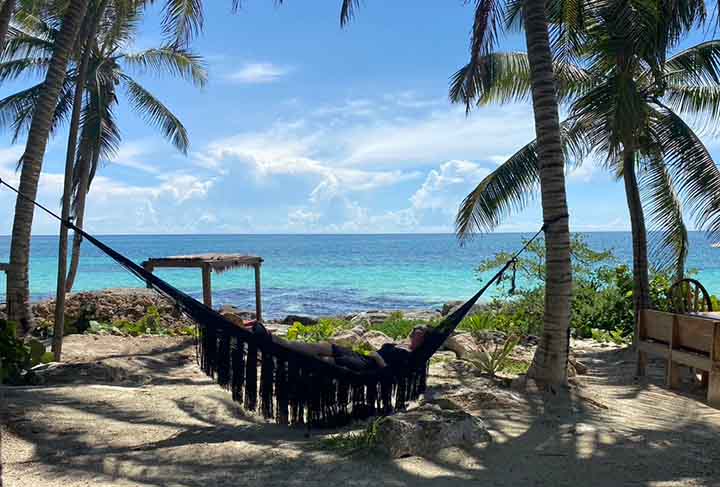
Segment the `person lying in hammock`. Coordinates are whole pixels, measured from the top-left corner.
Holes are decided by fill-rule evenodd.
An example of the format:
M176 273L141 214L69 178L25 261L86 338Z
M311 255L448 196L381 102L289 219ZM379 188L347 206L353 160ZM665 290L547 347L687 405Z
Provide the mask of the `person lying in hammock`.
M433 328L429 326L419 326L414 328L409 335L410 342L407 349L396 344L385 343L379 350L365 354L337 345L327 342L309 343L293 341L289 341L271 334L262 323L251 321L243 325L257 335L265 335L277 343L304 354L312 356L329 363L355 371L365 371L392 366L402 366L407 363L411 352L421 346L427 335L433 332Z

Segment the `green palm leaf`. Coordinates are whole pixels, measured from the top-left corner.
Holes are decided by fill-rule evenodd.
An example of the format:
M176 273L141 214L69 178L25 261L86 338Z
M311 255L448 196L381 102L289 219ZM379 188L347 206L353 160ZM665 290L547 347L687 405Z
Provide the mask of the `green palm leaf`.
M164 73L182 78L192 82L198 86L203 86L207 81L208 74L201 57L187 50L174 46L165 46L160 48L149 49L138 53L126 54L118 57L130 68L142 73L150 71L157 73Z
M158 127L166 138L171 141L176 148L185 154L189 146L189 138L186 129L177 117L163 104L158 100L148 91L129 77L124 74L121 78L125 86L128 97L134 109L144 117L147 122Z

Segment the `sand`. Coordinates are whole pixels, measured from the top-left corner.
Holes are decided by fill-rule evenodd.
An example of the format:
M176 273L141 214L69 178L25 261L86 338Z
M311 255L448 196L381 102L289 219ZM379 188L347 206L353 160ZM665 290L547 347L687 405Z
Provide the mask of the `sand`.
M629 351L575 343L577 355L590 369L570 391L549 399L533 393L516 393L517 401L514 405L486 406L468 400L467 407L489 425L494 441L484 446L446 449L431 459L415 457L392 460L368 452L347 457L322 448L319 439L328 432L311 432L277 426L247 414L195 367L192 341L179 338L133 338L77 336L67 337L65 358L76 365L71 383L2 389L2 441L3 485L10 487L147 486L360 486L533 485L616 486L620 485L681 486L720 485L720 411L705 406L700 395L684 395L665 390L657 363L649 379L638 382L632 378L633 362ZM451 390L463 382L472 387L477 378L468 378L452 361L437 361L431 368L431 384ZM123 370L123 382L109 383L95 372L107 368Z

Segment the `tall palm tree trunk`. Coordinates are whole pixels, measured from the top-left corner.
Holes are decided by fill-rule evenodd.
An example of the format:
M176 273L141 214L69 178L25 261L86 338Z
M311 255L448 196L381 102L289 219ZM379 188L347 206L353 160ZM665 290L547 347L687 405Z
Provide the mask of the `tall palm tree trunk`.
M650 303L647 238L645 220L638 183L635 170L636 153L631 149L623 149L623 177L625 186L627 202L630 214L633 252L633 298L636 324L634 338L634 343L637 343L638 328L637 324L641 310L649 308Z
M0 53L4 51L8 31L11 19L14 12L16 0L6 0L2 3L2 7L0 9Z
M91 166L96 167L99 157L99 151L93 151L93 161L82 160L79 170L79 181L74 211L75 215L74 225L79 229L83 229L85 208L87 196L89 189L89 183ZM76 278L79 265L81 245L83 240L82 235L78 232L74 232L70 267L68 273L66 285L66 291L70 292L74 284Z
M73 175L73 170L75 162L84 91L92 46L92 42L96 35L99 23L105 9L105 1L99 7L96 15L86 15L85 22L90 27L84 30L82 44L83 48L82 57L77 76L68 138L61 215L63 220L68 220L70 216ZM61 360L64 331L64 321L68 243L68 227L61 223L60 228L57 283L55 309L55 319L52 349L56 362Z
M53 117L60 91L65 79L68 62L81 22L87 10L89 0L71 0L64 15L61 29L55 41L54 50L37 107L33 114L25 151L21 160L22 168L19 187L20 194L34 200L37 196L38 184ZM7 274L7 298L9 319L19 322L22 333L26 333L31 329L33 321L29 297L29 259L31 234L34 211L34 203L18 195L16 202L11 245L9 266Z
M525 27L528 58L531 75L532 96L536 134L538 143L539 169L543 218L547 225L545 233L546 255L546 280L544 326L540 341L528 375L550 386L565 384L567 377L567 364L569 348L569 330L572 275L571 270L569 221L566 197L564 167L560 130L558 101L552 62L544 0L528 0L525 4Z

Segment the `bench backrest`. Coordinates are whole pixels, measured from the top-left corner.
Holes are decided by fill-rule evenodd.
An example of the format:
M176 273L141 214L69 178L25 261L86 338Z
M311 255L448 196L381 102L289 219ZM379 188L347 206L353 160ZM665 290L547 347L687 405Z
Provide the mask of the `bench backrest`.
M644 310L641 315L640 326L640 340L649 339L668 344L672 342L674 348L682 348L706 354L710 354L713 345L714 329L717 320L698 316L668 313L652 310ZM675 323L675 335L673 338L673 327Z

